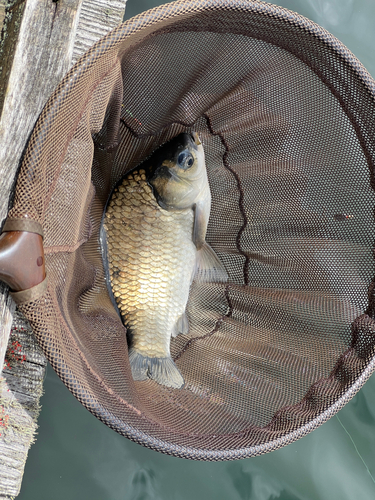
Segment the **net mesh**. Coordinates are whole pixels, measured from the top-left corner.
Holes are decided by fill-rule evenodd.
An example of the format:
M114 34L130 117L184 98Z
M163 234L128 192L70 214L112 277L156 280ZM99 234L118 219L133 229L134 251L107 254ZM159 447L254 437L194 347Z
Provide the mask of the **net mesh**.
M167 4L129 20L96 44L72 69L49 100L36 126L25 154L9 219L27 219L43 225L48 283L46 295L20 306L31 324L45 354L64 383L90 411L109 426L137 442L166 453L194 459L221 460L252 456L273 450L303 436L333 415L357 392L374 370L375 336L373 294L375 83L355 57L329 33L302 17L278 7L254 1L201 1ZM207 238L231 276L227 283L194 283L188 301L190 333L171 340L171 354L185 380L184 389L171 389L151 381L133 382L129 366L125 329L108 296L99 241L99 229L105 203L115 183L162 144L183 131L197 130L205 150L212 202Z

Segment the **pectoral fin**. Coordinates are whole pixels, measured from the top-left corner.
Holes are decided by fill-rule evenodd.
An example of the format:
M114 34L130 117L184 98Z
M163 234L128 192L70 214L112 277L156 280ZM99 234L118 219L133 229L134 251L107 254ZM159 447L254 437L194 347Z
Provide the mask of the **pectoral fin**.
M210 210L210 199L200 202L195 205L195 212L193 234L193 241L196 246L198 250L205 244L205 240L208 222Z
M205 241L203 245L197 252L196 261L194 273L194 279L199 282L226 282L228 278L228 275L223 265L214 251Z
M176 337L179 334L188 334L189 330L189 326L188 319L185 311L179 318L177 321L172 333L172 337Z

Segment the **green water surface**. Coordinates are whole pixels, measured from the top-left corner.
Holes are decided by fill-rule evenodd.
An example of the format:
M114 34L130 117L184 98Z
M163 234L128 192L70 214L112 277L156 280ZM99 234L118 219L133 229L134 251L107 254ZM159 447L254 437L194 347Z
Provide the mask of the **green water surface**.
M374 375L364 387L339 414L308 436L284 448L264 456L233 462L211 463L190 461L163 455L134 444L108 428L89 413L69 392L52 370L48 367L37 441L30 450L19 500L252 500L375 500L375 380ZM276 3L311 19L335 35L357 56L373 76L375 76L375 0L285 0ZM125 20L146 9L161 4L156 0L129 0Z

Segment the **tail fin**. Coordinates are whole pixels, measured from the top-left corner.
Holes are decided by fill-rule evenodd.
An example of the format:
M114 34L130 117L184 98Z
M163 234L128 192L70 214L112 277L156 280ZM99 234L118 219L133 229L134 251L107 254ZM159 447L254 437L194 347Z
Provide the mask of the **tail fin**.
M137 381L146 380L150 378L154 380L159 384L174 388L182 388L184 384L184 380L180 372L171 357L160 358L144 356L135 350L130 348L129 354L129 358L133 379Z
M218 282L226 282L228 278L228 275L223 265L220 261L214 250L205 242L201 248L197 251L197 255L194 273L194 279L199 282Z

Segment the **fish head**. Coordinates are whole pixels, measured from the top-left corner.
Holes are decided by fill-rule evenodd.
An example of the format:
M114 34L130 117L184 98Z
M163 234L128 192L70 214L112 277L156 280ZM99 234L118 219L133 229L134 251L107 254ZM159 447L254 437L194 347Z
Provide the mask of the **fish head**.
M166 210L179 210L189 208L195 204L197 200L208 187L208 184L204 153L203 147L196 132L190 133L182 133L163 146L158 153L158 157L155 163L156 167L149 181L154 190L154 193L159 205Z

